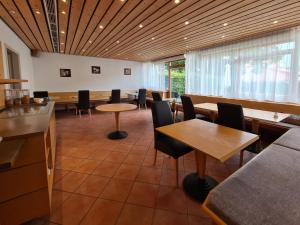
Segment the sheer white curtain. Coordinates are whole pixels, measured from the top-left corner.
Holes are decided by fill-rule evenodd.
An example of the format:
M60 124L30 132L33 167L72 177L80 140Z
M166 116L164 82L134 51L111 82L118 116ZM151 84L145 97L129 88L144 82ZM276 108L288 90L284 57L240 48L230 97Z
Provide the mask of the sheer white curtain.
M206 50L191 52L186 54L186 93L192 94L222 96L227 97L249 99L278 101L283 102L300 102L300 30L298 27L262 38L252 40Z
M165 86L166 86L165 82L164 69L165 64L162 62L145 62L147 63L143 63L143 77L144 87L148 89L159 91L161 91L165 90Z

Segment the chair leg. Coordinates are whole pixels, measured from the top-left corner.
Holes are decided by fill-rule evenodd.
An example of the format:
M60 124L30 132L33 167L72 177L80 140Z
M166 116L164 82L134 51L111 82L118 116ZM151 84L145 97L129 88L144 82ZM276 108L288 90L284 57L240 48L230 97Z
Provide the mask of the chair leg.
M243 165L243 161L244 151L243 149L240 153L240 160L239 167L240 169Z
M157 149L155 149L155 153L153 165L156 165L157 155Z
M147 111L147 104L145 104L145 108Z
M79 108L79 116L81 119L81 110Z
M139 109L140 111L140 104L138 104Z
M77 117L78 111L77 106L75 110L75 114Z
M176 183L177 189L179 186L179 163L177 158L176 160Z
M91 119L91 109L88 109L89 116Z

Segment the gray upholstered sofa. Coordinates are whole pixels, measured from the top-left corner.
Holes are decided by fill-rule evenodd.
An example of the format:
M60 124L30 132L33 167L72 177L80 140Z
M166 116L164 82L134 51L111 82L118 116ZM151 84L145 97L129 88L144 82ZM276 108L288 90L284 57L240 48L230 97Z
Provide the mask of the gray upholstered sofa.
M300 128L293 128L287 132L240 169L211 191L203 206L204 210L219 224L238 225L300 225Z

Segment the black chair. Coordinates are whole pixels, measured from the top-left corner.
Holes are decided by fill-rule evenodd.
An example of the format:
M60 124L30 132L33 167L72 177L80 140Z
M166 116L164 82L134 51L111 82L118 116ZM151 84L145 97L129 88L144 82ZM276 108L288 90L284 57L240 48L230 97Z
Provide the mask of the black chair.
M238 104L224 103L217 103L218 109L218 117L216 121L219 125L221 125L232 128L244 131L246 131L246 127L244 115L242 106ZM246 150L257 154L255 146L257 144L254 144L245 149ZM241 167L243 164L243 155L244 151L243 149L240 153L240 162L239 166Z
M113 89L111 92L111 96L109 101L107 103L111 104L112 103L120 103L121 101L121 96L120 98L121 92L121 90L119 89Z
M34 98L48 98L49 97L48 92L49 91L34 91L33 94Z
M159 92L152 92L152 95L153 101L162 101L162 98Z
M195 118L204 120L209 121L210 121L210 119L204 115L200 114L196 114L195 111L194 106L190 97L185 95L181 95L181 97L182 105L184 114L184 118L185 122L187 120L195 119Z
M179 185L178 172L178 158L192 151L193 151L193 149L186 145L167 136L162 134L155 130L158 127L168 125L173 123L173 120L171 110L168 102L162 101L154 101L152 105L151 106L152 114L154 129L154 141L155 153L154 164L156 163L157 153L157 151L160 151L172 157L176 160L176 178L177 186Z
M81 111L83 110L87 110L89 114L90 118L91 116L91 112L90 95L89 90L79 90L78 93L78 103L76 105L76 116L79 112L79 116L81 117Z
M146 89L139 89L138 96L138 100L137 98L136 102L140 110L141 104L143 107L144 105L147 110L146 97Z
M179 98L179 96L178 92L171 92L171 98L177 98L175 99Z

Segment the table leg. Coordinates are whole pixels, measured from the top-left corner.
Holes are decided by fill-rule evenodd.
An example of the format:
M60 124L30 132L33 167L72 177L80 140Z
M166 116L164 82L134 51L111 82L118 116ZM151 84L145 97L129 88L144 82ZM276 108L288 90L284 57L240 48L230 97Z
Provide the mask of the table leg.
M252 118L251 125L252 133L259 135L259 128L260 124L259 120L253 119ZM256 149L259 153L261 149L261 140L259 139L256 143Z
M115 112L116 129L117 130L113 132L108 135L108 138L113 139L122 139L127 137L128 136L127 132L123 131L120 130L120 112Z
M205 175L206 165L206 154L203 153L199 151L196 151L196 157L197 173L192 173L188 175L184 178L183 184L183 188L186 193L192 198L200 202L204 202L210 190L214 188L218 183L217 181L210 177Z

